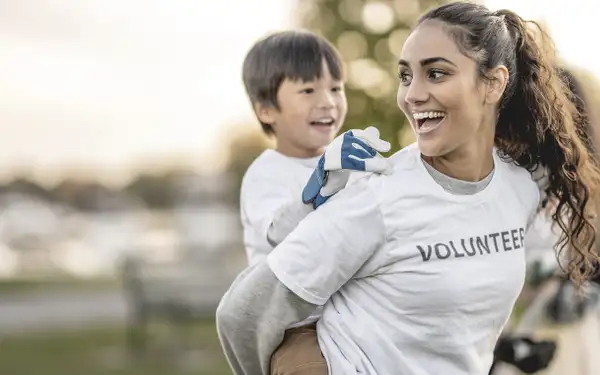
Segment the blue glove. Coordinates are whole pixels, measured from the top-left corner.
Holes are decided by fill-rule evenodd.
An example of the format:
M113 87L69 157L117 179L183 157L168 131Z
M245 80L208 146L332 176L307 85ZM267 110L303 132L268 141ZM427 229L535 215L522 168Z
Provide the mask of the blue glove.
M352 171L383 173L389 173L391 169L387 159L381 156L378 152L386 152L390 150L390 144L380 139L379 131L372 126L364 130L354 130L348 131L337 137L325 150L323 156L319 159L318 164L302 192L302 199L305 204L312 204L315 209L346 186Z

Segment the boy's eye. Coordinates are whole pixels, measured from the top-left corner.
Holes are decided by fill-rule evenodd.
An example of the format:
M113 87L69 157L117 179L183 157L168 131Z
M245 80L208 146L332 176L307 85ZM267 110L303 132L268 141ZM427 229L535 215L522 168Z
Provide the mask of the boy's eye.
M335 92L339 92L343 91L343 88L341 86L337 86L331 89L333 90L331 91Z
M301 90L301 93L309 94L314 93L314 89L312 88L306 88Z

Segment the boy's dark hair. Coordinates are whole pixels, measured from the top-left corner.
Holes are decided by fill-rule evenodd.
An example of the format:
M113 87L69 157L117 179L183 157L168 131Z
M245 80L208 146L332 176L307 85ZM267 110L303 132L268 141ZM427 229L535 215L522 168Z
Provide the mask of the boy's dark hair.
M270 35L254 44L244 60L242 76L246 91L253 106L258 103L280 109L277 100L277 94L281 84L286 79L308 81L321 78L323 61L325 61L332 77L337 80L342 80L343 76L342 61L335 47L325 39L309 31L284 31ZM265 134L273 134L273 129L270 124L260 122Z

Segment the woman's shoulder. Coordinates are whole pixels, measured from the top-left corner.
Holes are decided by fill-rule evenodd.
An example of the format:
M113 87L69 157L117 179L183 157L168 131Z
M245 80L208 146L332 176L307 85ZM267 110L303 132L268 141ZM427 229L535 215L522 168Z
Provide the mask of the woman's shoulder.
M416 164L419 160L420 155L420 151L417 144L413 143L403 148L392 155L388 159L394 171L399 170L401 171L406 170L410 170L416 166Z
M497 154L499 162L498 167L502 169L502 178L503 190L507 192L511 191L518 196L524 203L531 204L536 210L540 203L544 189L545 182L547 179L544 169L540 167L532 171L519 165L511 159L506 157L502 157L501 154Z
M393 176L397 178L399 174L404 175L416 169L419 153L416 144L412 144L398 151L387 158L390 167L388 173L360 172L352 172L349 182L350 185L357 183L376 185L382 183L379 181L385 181Z
M376 198L380 205L387 206L395 202L402 201L402 198L410 198L416 196L421 196L427 188L428 182L422 180L428 176L420 159L420 152L416 144L408 146L388 157L390 165L389 173L382 174L368 173L354 176L349 185L358 185L357 190L367 189L372 192L372 196Z
M541 169L537 169L533 172L522 166L509 157L496 150L495 153L495 159L499 168L501 168L506 180L510 183L518 182L522 184L533 186L537 186L543 178L545 172Z

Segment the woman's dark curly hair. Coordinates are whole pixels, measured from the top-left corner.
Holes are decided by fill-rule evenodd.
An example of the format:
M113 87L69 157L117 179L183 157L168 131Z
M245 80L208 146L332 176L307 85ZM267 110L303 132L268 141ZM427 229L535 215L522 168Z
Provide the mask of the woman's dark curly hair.
M576 285L580 285L593 274L598 258L595 248L596 232L594 224L600 183L600 171L592 159L581 133L585 119L577 109L570 92L564 84L555 66L554 50L549 38L537 23L524 20L510 10L491 11L484 6L465 2L454 2L434 9L422 16L418 23L430 20L437 20L442 22L463 53L478 62L480 78L488 80L494 79L487 74L493 68L503 64L508 69L509 75L507 86L499 107L499 115L496 129L495 142L500 152L520 166L532 172L542 167L548 179L545 191L557 205L551 219L560 227L562 234L557 245L557 255L567 261L565 270ZM566 257L560 256L563 251L567 251Z

